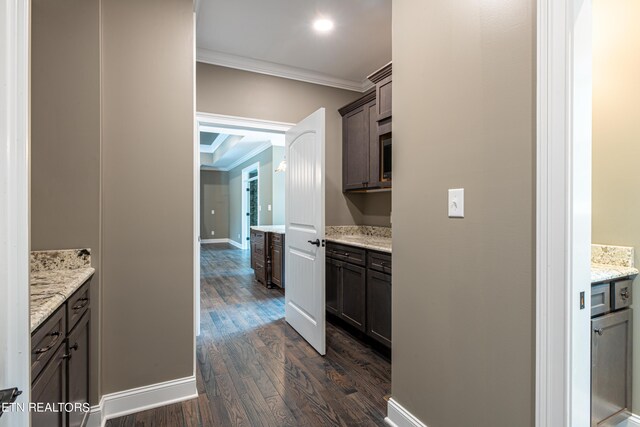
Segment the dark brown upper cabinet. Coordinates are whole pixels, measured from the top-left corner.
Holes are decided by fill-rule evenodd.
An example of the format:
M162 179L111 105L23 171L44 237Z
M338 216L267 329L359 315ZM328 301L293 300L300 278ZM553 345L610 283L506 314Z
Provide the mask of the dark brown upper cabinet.
M389 190L391 187L391 65L389 64L368 77L376 86L365 93L362 97L338 110L343 118L343 192L364 192Z
M372 134L371 123L371 118L376 116L375 90L373 88L362 97L339 110L343 118L343 191L365 190L370 188L370 182L377 181L371 179L370 161L372 137L377 133L377 128Z
M371 82L375 84L377 105L376 109L377 113L377 121L382 122L392 117L392 64L390 63L384 67L370 75L368 78Z

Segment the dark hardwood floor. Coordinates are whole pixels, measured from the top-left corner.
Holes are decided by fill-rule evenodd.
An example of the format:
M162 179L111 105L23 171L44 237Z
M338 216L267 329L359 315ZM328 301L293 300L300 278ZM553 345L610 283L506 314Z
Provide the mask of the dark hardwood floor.
M270 290L254 281L248 252L220 244L202 246L201 335L197 341L197 382L199 398L127 416L108 421L108 427L149 426L349 426L383 426L386 409L385 397L391 391L391 367L389 361L339 328L327 323L327 355L321 358L284 320L284 294L276 289Z

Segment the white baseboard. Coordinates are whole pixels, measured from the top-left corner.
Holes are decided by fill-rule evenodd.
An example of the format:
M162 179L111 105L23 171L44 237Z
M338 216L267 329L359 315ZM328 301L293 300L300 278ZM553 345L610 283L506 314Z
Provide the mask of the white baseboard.
M240 249L243 249L242 245L239 243L231 239L227 238L222 238L218 239L203 239L201 240L201 244L212 244L223 243L227 243L231 245Z
M183 401L198 397L195 376L184 378L151 385L105 395L102 398L99 405L92 407L86 427L104 427L107 420Z
M631 417L621 422L617 427L640 427L640 416L633 414L632 413Z
M387 415L384 422L391 427L428 427L391 397L388 402Z
M201 244L211 244L224 243L228 243L230 239L226 238L219 238L217 239L201 239Z
M231 239L229 239L228 243L240 249L243 249L243 246L239 243Z

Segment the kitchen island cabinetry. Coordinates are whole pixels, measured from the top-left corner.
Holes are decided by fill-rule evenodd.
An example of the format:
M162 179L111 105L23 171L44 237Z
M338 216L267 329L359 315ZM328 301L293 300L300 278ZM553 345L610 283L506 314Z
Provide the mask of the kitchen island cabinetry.
M284 247L285 241L284 226L252 226L250 232L251 266L254 271L256 280L270 289L275 286L285 288L285 266Z

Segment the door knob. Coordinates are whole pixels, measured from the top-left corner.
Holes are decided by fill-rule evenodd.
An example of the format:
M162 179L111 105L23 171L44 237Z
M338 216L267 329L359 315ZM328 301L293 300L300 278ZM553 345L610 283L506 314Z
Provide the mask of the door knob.
M318 239L314 240L316 241L308 240L308 244L309 243L313 245L317 245L315 246L320 247L320 240Z

